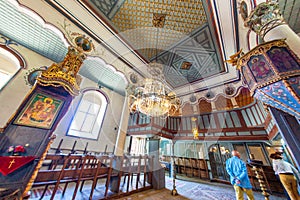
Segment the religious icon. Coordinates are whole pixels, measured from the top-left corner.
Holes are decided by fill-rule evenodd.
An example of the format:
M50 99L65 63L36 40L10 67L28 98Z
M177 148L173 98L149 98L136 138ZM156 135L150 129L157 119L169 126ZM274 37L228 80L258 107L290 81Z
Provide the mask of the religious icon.
M181 68L181 69L185 70L189 70L192 65L192 63L188 62L187 63L186 61L182 63Z
M55 99L54 98L47 95L41 94L36 94L32 96L32 97L15 121L15 124L22 125L31 126L41 128L45 128L50 129L56 118L58 114L63 102L61 100Z
M291 86L298 96L300 96L300 76L295 76L297 77L292 77L288 79L288 81Z
M252 72L257 81L259 81L273 74L270 67L262 56L256 56L250 60L248 64L249 65Z
M269 51L267 52L272 62L278 70L279 72L283 72L300 69L300 68L299 64L295 61L293 57L289 54L287 49L283 47L279 48L280 47L274 47Z

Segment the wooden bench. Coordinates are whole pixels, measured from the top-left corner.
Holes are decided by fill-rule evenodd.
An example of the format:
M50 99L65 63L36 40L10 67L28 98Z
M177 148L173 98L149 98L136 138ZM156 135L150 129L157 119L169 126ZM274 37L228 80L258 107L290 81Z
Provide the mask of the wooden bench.
M106 178L106 182L105 187L106 187L104 196L107 197L109 181L108 177L109 177L111 172L110 167L107 166L102 163L101 160L100 160L94 156L85 156L84 165L82 168L80 177L77 181L77 186L81 182L80 190L81 192L85 182L86 181L92 181L92 185L89 199L92 199L94 190L96 187L97 183L99 179Z
M32 187L45 186L43 193L41 196L42 199L49 185L55 185L50 198L52 200L55 196L60 184L65 184L63 190L62 195L64 195L69 183L74 182L75 186L73 194L72 199L75 199L79 186L81 191L83 187L85 181L92 181L92 185L90 195L90 199L92 199L94 189L96 185L99 178L107 178L110 172L109 167L104 166L95 156L87 155L70 155L66 156L56 155L47 155L45 161L46 167L42 167L39 171L35 180ZM106 183L106 187L105 196L107 195L108 183Z
M42 194L40 198L42 199L44 197L45 193L47 190L49 185L54 185L56 184L61 172L61 168L62 169L65 157L61 155L46 155L46 157L44 161L44 163L39 171L35 180L32 186L33 187L45 186L45 187Z

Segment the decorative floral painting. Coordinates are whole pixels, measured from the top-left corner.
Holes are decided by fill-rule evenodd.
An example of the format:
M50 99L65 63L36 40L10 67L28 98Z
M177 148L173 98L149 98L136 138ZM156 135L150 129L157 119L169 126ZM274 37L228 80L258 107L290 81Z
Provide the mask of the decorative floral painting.
M247 5L245 1L243 1L240 3L240 7L239 11L241 15L241 17L244 19L242 20L246 20L246 19L248 16L248 10Z
M36 127L40 128L51 129L52 126L60 110L63 103L63 101L54 98L48 95L37 93L36 95L35 93L27 103L21 113L19 114L14 123L20 125Z
M288 81L291 86L297 95L300 96L300 76L295 76L297 77L292 77L288 79Z

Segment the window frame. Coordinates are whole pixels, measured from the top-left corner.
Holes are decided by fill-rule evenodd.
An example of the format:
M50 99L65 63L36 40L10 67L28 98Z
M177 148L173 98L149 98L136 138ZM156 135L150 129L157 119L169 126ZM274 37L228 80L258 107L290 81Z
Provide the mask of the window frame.
M75 111L71 114L73 115L70 121L66 134L66 136L70 137L74 137L79 138L91 140L98 140L100 135L105 117L107 109L109 102L109 100L107 96L104 92L99 89L95 88L87 88L81 91L81 93L82 93L79 100L78 101ZM104 100L106 101L101 103L99 110L98 110L96 118L91 129L91 132L86 132L78 130L73 129L74 133L73 134L71 133L72 129L71 130L72 125L77 113L85 94L91 92L98 92L97 96L99 94L101 101ZM101 118L102 118L101 122L99 123L99 127L97 131L97 136L95 137L90 137L81 135L80 137L80 133L93 133L94 126L96 121L98 120L99 116L102 112L103 113ZM105 106L104 111L100 108L103 106ZM85 114L88 114L86 111ZM79 134L75 134L75 133L79 133Z
M22 69L26 69L27 66L25 60L21 54L12 48L8 46L8 39L4 39L6 40L5 44L0 44L0 54L7 58L9 57L13 60L15 60L15 63L18 63L18 68L16 71L3 86L3 87L0 88L0 92L4 90L7 85L13 80Z

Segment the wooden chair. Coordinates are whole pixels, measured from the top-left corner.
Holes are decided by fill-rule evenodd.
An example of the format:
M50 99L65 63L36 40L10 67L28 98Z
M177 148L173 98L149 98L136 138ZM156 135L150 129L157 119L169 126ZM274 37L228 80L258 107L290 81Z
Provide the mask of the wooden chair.
M197 162L198 160L198 164L200 172L200 179L210 179L209 174L208 166L207 165L207 161L204 159L198 159Z
M143 183L143 187L146 187L146 180L152 187L152 177L153 173L152 173L154 169L154 156L145 155L143 158L143 159L141 163L141 169L143 169L144 179Z
M122 158L122 161L120 166L120 170L119 179L121 180L123 176L123 182L122 189L125 186L126 178L128 178L127 184L126 191L129 192L130 180L132 174L131 167L131 156L124 155Z
M123 168L124 156L115 156L111 158L109 169L109 175L107 181L107 182L109 185L110 190L115 193L120 193L120 187L122 176L123 174L124 176L123 170L122 172Z
M179 173L179 161L178 157L174 156L174 169L176 173Z
M131 175L131 179L129 176L128 182L130 178L131 180L131 186L133 183L134 177L136 177L135 182L136 180L135 185L135 190L138 190L140 178L141 170L141 163L142 157L141 155L139 156L134 156L130 158L130 168L129 170Z
M192 170L192 176L199 177L200 177L200 169L198 165L198 159L192 158L190 159Z

